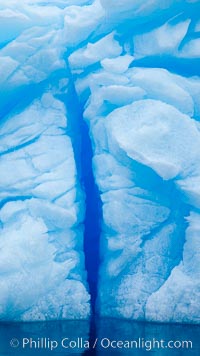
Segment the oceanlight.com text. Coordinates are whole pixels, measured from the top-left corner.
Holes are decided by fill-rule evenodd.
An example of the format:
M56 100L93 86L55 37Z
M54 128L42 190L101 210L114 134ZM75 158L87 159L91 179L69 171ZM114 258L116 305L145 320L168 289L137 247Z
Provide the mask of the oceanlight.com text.
M191 340L163 340L165 339L157 340L156 338L148 339L140 338L128 340L119 340L111 339L107 337L101 338L97 338L93 341L80 337L72 339L65 337L60 340L56 340L44 337L38 338L27 338L25 337L20 340L15 338L11 339L10 344L11 348L17 348L37 350L46 349L52 351L59 348L68 349L102 349L106 350L113 349L141 349L147 351L159 349L187 349L191 350L193 348L193 344Z

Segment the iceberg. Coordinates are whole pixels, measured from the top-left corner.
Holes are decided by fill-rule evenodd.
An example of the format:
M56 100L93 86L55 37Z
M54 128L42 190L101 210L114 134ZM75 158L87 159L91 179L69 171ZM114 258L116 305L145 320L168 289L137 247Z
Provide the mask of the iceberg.
M199 156L200 138L199 21L200 5L198 0L159 1L103 0L28 0L21 2L0 0L0 172L0 320L24 321L66 319L88 319L94 309L102 316L151 321L199 323L200 278L199 259L200 160Z

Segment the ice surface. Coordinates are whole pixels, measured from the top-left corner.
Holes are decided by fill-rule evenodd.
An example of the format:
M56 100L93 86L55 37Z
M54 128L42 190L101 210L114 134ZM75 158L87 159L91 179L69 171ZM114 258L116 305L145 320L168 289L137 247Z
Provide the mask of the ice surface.
M128 68L131 63L134 59L134 57L127 54L126 55L120 56L114 59L106 58L103 60L101 62L102 67L106 70L112 73L124 73Z
M199 261L199 214L192 212L188 220L189 222L189 226L186 231L186 241L183 253L183 260L172 272L169 278L161 288L148 299L147 304L147 318L160 321L165 321L164 313L167 313L167 319L172 322L190 322L192 318L195 323L199 323L199 299L200 295L199 278L200 274ZM158 309L156 304L162 302L162 313ZM181 297L184 293L184 299Z
M114 2L108 2L100 1L106 10L109 31L118 30L118 40L124 51L119 57L99 59L99 66L85 69L80 76L72 69L77 76L76 87L80 99L84 106L84 117L89 125L94 154L93 163L94 172L101 196L103 221L102 226L100 280L99 284L98 309L101 315L165 322L190 322L199 323L199 270L192 261L193 252L198 260L199 247L192 235L194 210L199 209L199 170L200 166L199 155L199 96L200 91L198 62L185 62L189 59L194 60L198 55L198 45L191 48L189 44L199 40L193 31L196 20L194 13L199 5L188 5L190 1L170 2L141 2L121 1L115 6ZM189 296L190 286L193 297ZM193 281L191 271L195 271Z
M178 76L173 74L168 71L164 69L156 68L133 68L129 73L130 79L137 85L142 87L148 94L148 99L158 99L165 103L170 104L178 109L182 112L190 116L194 116L194 100L192 97L191 89L187 88L187 84L190 85L189 80L185 80Z
M81 225L83 218L83 198L77 176L74 154L70 137L65 134L67 127L66 111L62 102L58 100L50 93L44 93L41 98L38 98L22 111L11 114L1 122L1 155L0 168L1 172L0 185L1 209L0 215L1 223L1 241L0 314L2 320L40 320L80 318L87 318L90 312L89 299L85 281L83 246L83 233Z
M80 49L75 52L73 52L69 58L70 67L72 68L76 68L78 69L86 67L100 61L102 59L107 58L105 59L116 57L121 55L122 49L118 42L114 40L114 33L112 33L107 36L104 37L95 43L88 43L86 47L87 48Z
M115 151L115 146L121 148L129 157L138 162L150 167L161 177L166 180L173 179L179 176L179 179L191 172L191 165L193 166L192 171L198 170L200 165L199 156L200 137L198 129L194 120L183 114L173 107L160 101L145 99L147 100L137 101L130 105L113 111L107 118L106 129L110 136L109 146L109 150ZM188 146L191 149L188 151Z
M0 171L0 227L1 231L0 248L0 320L82 319L90 317L90 289L87 283L83 242L85 213L90 196L89 190L84 193L83 170L87 173L88 157L81 157L81 136L89 135L92 146L93 164L90 168L94 176L102 206L100 246L100 258L97 306L100 315L163 322L184 322L199 323L200 297L199 245L200 173L200 140L199 21L200 5L198 0L159 1L103 0L63 0L39 1L28 0L21 2L0 0ZM82 119L88 124L89 132L82 130ZM90 185L89 177L85 173L86 185ZM92 231L91 235L98 236L99 231ZM94 201L94 207L99 206L99 201Z
M184 46L182 51L181 54L183 57L190 58L199 58L200 56L200 39L198 38L199 39L194 39L190 41Z
M134 46L135 54L136 58L140 58L144 56L160 55L165 54L171 54L176 55L179 46L181 42L187 33L190 21L188 19L187 21L181 22L173 25L168 23L166 23L157 29L151 31L143 34L140 34L134 38Z

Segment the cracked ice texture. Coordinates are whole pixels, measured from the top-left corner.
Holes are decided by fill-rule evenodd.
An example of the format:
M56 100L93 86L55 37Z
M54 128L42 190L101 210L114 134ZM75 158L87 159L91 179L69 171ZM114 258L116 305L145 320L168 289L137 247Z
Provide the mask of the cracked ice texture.
M200 222L199 210L200 206L199 194L200 172L200 137L199 124L200 110L199 50L198 43L199 5L198 1L145 1L104 1L100 2L106 10L107 22L107 34L98 38L72 54L69 59L73 72L77 75L76 88L85 109L84 116L89 126L94 151L93 166L97 184L101 194L103 219L102 223L100 280L99 285L98 307L101 315L162 322L187 322L200 323L200 272L199 267L200 247L198 230ZM113 51L106 52L106 44L98 53L99 57L93 55L92 49L99 46L108 37L108 33L113 35ZM120 55L113 54L118 43L121 47Z
M0 168L1 172L0 185L1 209L0 215L1 223L1 245L0 310L1 320L34 320L78 318L87 318L89 314L89 297L85 287L84 258L82 248L82 233L81 222L83 218L83 203L77 176L71 140L66 134L67 123L63 104L48 93L32 102L30 106L20 113L9 116L1 124L1 153Z
M0 163L1 227L1 240L0 319L22 320L72 318L87 318L89 314L89 298L86 288L82 239L82 222L84 218L84 201L77 170L74 148L78 138L71 121L70 108L73 104L72 87L74 83L88 125L93 146L93 171L101 196L103 217L102 222L100 280L97 306L101 315L153 321L188 322L198 323L200 312L199 228L200 224L200 163L199 159L200 145L199 119L200 115L199 46L199 18L200 8L198 0L132 1L128 0L106 1L67 0L8 2L0 0L0 63L1 159Z
M65 43L61 44L64 30L65 8L62 9L64 2L51 3L46 7L38 2L27 1L22 3L10 1L9 5L0 1L1 31L0 69L1 73L1 100L0 104L1 112L0 168L1 172L0 189L1 209L0 214L1 224L0 235L1 254L0 297L0 320L17 320L87 319L90 313L90 298L87 290L86 275L84 264L83 240L84 198L79 180L68 115L69 110L65 105L65 99L70 86L67 76L67 65L64 59Z

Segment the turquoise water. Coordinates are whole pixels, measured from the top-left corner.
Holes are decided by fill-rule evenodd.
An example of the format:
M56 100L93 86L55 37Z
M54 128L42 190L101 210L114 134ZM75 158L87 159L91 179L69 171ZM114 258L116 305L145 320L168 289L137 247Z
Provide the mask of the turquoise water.
M189 355L196 356L200 356L200 327L193 325L183 325L144 323L111 319L97 319L91 323L87 321L70 321L38 323L1 323L0 328L0 356L15 355L66 355L70 354L75 355L135 355L133 356L146 355L179 355L184 356ZM177 342L173 350L166 347L169 341ZM93 347L97 338L97 345ZM179 347L180 343L186 346ZM188 346L183 342L188 341ZM162 339L162 343L158 344Z

